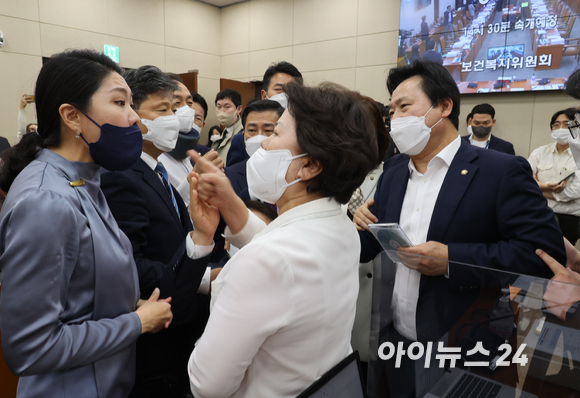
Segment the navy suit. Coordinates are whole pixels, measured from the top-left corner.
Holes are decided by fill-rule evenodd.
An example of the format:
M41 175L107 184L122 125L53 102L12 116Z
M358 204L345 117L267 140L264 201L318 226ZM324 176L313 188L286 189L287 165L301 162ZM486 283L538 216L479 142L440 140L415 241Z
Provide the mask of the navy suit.
M234 165L250 158L246 150L244 136L244 131L242 130L232 138L232 142L230 148L228 152L226 163L226 167Z
M172 311L175 316L170 327L155 334L144 334L137 340L137 378L134 392L139 391L138 395L181 396L189 391L189 382L187 372L187 363L195 342L202 333L209 315L209 297L196 294L209 260L209 256L194 261L187 256L185 242L187 233L193 229L187 208L177 190L173 188L180 215L176 212L168 193L157 174L141 158L131 168L123 172L106 172L102 174L101 187L116 221L131 242L140 282L142 299L148 299L155 287L160 287L161 297L172 297ZM174 395L175 389L165 388L170 384L181 393Z
M493 133L490 137L490 141L488 149L492 149L506 154L515 155L515 151L513 145L509 142L494 136ZM469 143L470 143L469 139L470 135L465 135L467 136L462 136L462 139Z
M481 149L463 141L448 170L435 204L427 236L427 241L435 241L448 245L449 260L452 261L547 278L553 276L552 272L534 252L540 247L562 264L567 263L562 235L551 211L533 178L529 163L523 158ZM451 263L449 267L449 277L421 275L416 317L418 341L435 341L449 330L477 296L479 288L490 273ZM401 154L389 160L377 186L374 206L369 210L378 217L379 223L400 223L400 215L409 177L409 156ZM382 249L371 232L360 232L361 246L361 262L371 261Z
M246 173L246 166L248 159L241 162L225 168L225 174L229 179L236 194L245 202L251 199L249 195L247 178Z
M202 145L198 143L194 148L194 150L198 152L201 156L203 156L208 152L211 150L211 149L206 146Z
M433 61L442 65L443 63L443 59L442 55L438 52L434 50L429 50L424 53L422 58L425 60Z

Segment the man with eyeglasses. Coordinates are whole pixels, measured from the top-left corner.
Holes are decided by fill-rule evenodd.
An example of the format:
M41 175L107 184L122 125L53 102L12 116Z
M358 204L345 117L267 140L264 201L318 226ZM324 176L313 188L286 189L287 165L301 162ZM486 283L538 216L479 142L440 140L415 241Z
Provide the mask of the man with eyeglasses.
M462 138L473 145L486 149L491 149L511 155L515 155L514 147L511 143L494 136L491 133L492 129L495 124L495 109L489 104L485 103L474 106L470 114L472 116L470 124L471 128L471 135L463 136Z

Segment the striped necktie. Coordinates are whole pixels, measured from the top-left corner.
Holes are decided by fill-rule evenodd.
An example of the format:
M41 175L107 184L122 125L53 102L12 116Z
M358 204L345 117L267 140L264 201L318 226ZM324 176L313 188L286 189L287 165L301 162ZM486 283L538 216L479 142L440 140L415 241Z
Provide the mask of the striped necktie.
M180 218L180 214L174 194L170 183L169 182L167 170L166 170L161 162L158 162L156 167L155 168L155 172L157 172L162 178L163 184L168 193L171 198L171 200L179 218Z

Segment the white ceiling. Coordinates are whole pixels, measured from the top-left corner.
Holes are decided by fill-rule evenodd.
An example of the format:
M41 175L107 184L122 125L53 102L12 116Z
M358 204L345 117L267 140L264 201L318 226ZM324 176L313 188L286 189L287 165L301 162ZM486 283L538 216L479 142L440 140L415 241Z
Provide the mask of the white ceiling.
M219 7L223 7L231 5L235 3L243 2L248 0L200 0L203 2Z

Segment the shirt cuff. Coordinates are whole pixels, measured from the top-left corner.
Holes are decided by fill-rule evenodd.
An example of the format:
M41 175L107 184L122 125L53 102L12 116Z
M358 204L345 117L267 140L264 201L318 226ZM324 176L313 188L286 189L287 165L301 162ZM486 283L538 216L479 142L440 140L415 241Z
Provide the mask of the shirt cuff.
M195 260L206 256L212 253L214 246L213 241L210 246L206 246L196 245L191 238L191 236L188 232L186 239L186 246L187 256L191 259Z
M208 295L209 293L210 287L211 271L211 267L207 267L205 271L198 289L197 293L199 294Z

